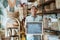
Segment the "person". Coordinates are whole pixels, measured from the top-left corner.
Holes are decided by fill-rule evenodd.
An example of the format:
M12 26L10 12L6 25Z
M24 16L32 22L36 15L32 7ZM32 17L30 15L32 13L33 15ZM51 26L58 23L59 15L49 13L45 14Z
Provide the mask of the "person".
M36 15L37 14L37 10L38 10L36 6L33 5L31 8L31 15L26 17L25 22L25 23L28 22L39 21L37 22L42 21L42 16Z
M31 9L31 15L26 17L25 22L24 28L26 29L26 23L29 22L38 22L42 21L42 16L37 15L37 12L38 10L36 6L32 6Z
M31 8L31 15L26 17L26 19L25 19L25 26L24 27L25 27L25 29L27 31L27 27L26 27L26 24L27 22L39 22L42 21L42 16L37 15L37 12L38 10L37 7L33 5ZM32 39L32 40L34 39L31 35L27 35L27 37L30 37L31 36L31 38L30 39ZM33 33L34 34L33 31L31 31L32 29L29 31L30 34L30 31L31 31L31 33ZM35 27L35 29L38 29ZM40 27L38 27L40 29ZM28 40L28 38L27 39ZM31 27L30 27L31 28ZM33 28L33 27L32 27ZM32 38L33 38L33 39Z

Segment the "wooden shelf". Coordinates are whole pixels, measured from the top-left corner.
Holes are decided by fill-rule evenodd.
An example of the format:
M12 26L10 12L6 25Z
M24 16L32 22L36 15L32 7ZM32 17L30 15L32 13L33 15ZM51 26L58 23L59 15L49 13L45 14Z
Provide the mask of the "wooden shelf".
M45 2L41 4L39 5L42 6L48 5L56 1L54 0L50 0Z
M60 34L60 31L58 30L54 30L50 28L44 28L44 30L48 30L56 32L59 32Z
M19 37L19 35L12 35L9 37Z
M51 14L60 13L60 9L54 9L56 10L52 10L45 12L47 11L42 12L45 14Z
M44 14L42 13L37 13L37 15Z
M8 29L18 29L18 27L8 27Z
M35 2L35 0L28 0L28 2Z
M45 30L50 30L52 28L42 28Z

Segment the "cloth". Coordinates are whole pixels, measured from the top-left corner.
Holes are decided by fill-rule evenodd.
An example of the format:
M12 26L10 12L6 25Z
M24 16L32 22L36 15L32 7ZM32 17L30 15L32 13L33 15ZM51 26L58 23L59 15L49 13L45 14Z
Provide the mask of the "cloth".
M25 22L32 22L36 21L37 22L42 21L42 16L36 15L38 16L34 17L32 15L27 17L26 18Z

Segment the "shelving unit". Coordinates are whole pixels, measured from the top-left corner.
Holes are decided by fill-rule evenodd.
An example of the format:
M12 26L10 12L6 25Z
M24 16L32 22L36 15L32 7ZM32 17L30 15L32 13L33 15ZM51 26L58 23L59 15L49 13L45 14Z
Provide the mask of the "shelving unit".
M39 13L43 15L42 16L46 15L50 15L55 14L57 16L57 14L60 14L60 9L59 8L57 9L56 7L57 3L56 5L56 0L46 0L48 1L43 0L41 4L37 6L41 8L42 6L42 13ZM45 28L44 29L44 33L46 30L46 34L47 32L54 34L55 32L56 35L60 35L60 33L59 29L57 30L52 29L49 27ZM55 9L54 7L52 11L51 9L51 4L54 3L55 7ZM46 6L50 6L49 10L47 12L45 9ZM52 6L53 6L53 5L52 4ZM58 17L56 17L56 18L57 18ZM53 27L53 26L52 25L52 27ZM53 32L54 33L52 33L52 32Z
M44 11L44 9L42 10L43 12L43 14L49 14L60 13L60 9L56 9L48 11ZM41 4L39 5L42 7L44 7L51 4L51 3L55 3L55 0L49 0L45 2L44 2Z
M55 0L48 0L48 1L41 3L40 6L45 6L50 4L51 3L55 2Z
M51 14L60 13L60 9L53 9L55 10L46 11L48 12L44 11L43 13L46 14Z
M48 30L56 32L59 32L60 34L60 31L59 30L55 30L48 28L44 28L44 30Z
M55 3L56 4L55 2L56 2L56 0L48 0L48 1L42 3L40 6L42 6L43 7L43 10L42 10L43 12L42 13L44 17L44 15L47 15L47 14L49 15L49 14L56 14L56 15L60 13L60 9L55 8L54 10L46 11L44 9L45 6L50 5L51 3ZM53 30L54 31L53 29L46 28L50 30ZM55 5L56 6L56 5ZM56 31L56 30L55 30ZM59 32L59 31L58 32Z
M43 10L42 14L46 15L44 14L51 14L60 13L60 9L56 9L48 11L45 11L44 8L46 6L52 4L50 3L55 3L55 0L49 0L45 2L42 2L39 7L43 7L42 12Z

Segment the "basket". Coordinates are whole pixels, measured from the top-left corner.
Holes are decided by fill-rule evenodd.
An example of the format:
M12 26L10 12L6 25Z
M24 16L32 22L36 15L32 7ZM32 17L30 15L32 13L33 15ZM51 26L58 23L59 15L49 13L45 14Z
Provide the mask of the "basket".
M15 12L8 12L7 17L12 18L10 17L17 18L19 17L19 13L17 12L13 13Z
M12 27L16 27L20 26L20 23L18 19L16 18L12 18L8 19L8 20L6 24L7 28Z

